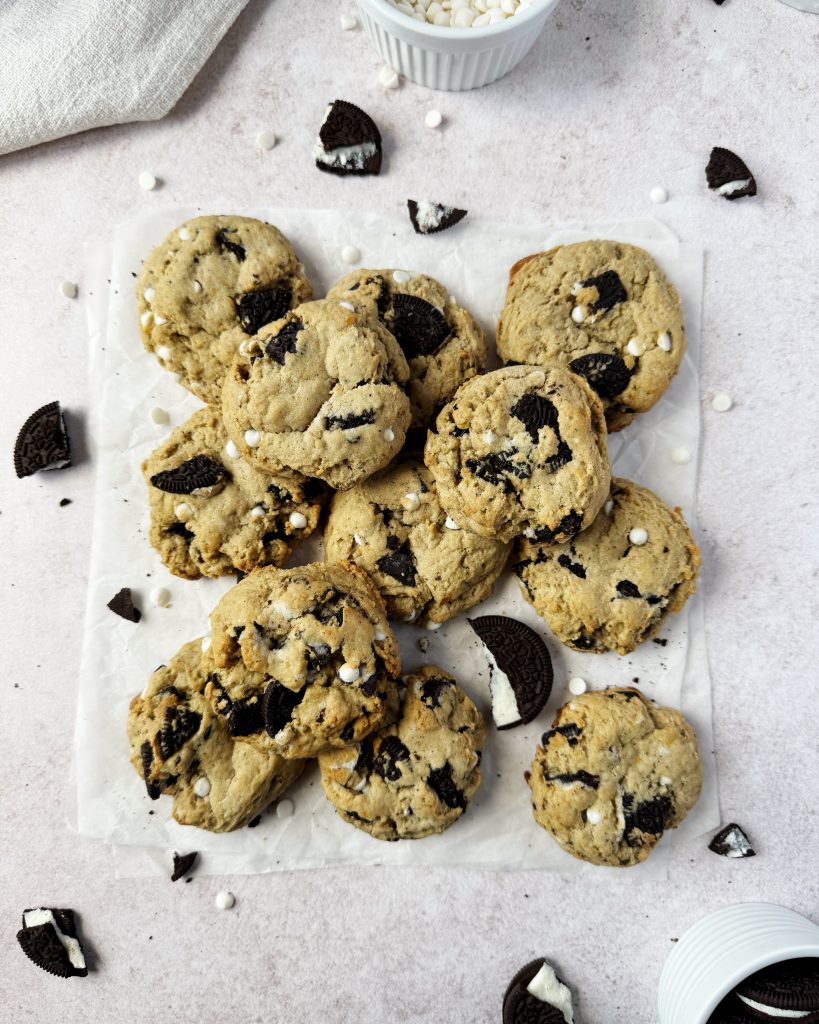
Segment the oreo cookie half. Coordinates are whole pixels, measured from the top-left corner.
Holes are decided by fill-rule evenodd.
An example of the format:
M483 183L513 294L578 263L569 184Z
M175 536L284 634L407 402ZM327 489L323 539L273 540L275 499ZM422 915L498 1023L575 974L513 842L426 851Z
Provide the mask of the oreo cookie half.
M392 317L386 325L393 334L407 359L434 355L450 337L452 330L444 314L435 306L420 297L398 292L393 298L392 309Z
M455 225L466 217L468 211L425 200L417 201L409 199L407 203L410 220L416 233L426 235L441 232Z
M754 177L742 159L731 151L721 147L713 147L706 169L706 178L710 189L728 200L757 195L757 187Z
M40 471L61 469L71 465L71 454L70 443L59 402L55 401L42 407L30 415L18 432L14 448L14 464L17 477L22 478Z
M511 981L504 996L502 1014L504 1024L574 1024L572 992L557 975L549 962L539 957L520 969Z
M141 610L134 605L131 589L126 587L121 589L108 603L107 607L117 615L129 621L137 623L141 620Z
M376 175L380 173L382 161L382 141L380 132L372 118L357 106L344 100L336 100L330 104L320 131L314 155L317 168L322 171L339 175Z
M743 981L735 990L738 1000L750 1018L761 1021L798 1021L802 1024L815 1024L819 1019L819 958L798 958L777 963L758 972Z
M199 489L213 486L221 481L226 474L226 470L218 463L204 455L197 455L172 469L160 472L151 477L150 481L153 486L165 492L179 494L190 494Z
M84 953L77 935L74 913L71 909L44 908L24 909L22 921L23 927L17 934L18 943L32 962L47 972L59 977L85 977L88 973Z
M742 828L737 823L730 823L718 832L709 843L708 849L721 856L732 858L746 858L755 856L755 852L748 837Z
M553 670L548 648L540 636L528 626L517 620L501 616L485 616L467 620L485 646L489 665L489 686L492 703L492 715L498 730L507 729L530 722L539 714L549 699L553 682Z

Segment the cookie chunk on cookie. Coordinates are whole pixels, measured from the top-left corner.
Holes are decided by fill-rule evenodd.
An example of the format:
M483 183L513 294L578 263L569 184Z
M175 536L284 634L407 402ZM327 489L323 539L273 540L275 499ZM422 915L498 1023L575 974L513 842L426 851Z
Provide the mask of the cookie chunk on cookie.
M446 830L462 815L481 782L480 758L484 735L483 717L453 677L434 666L426 666L406 679L396 716L362 742L321 755L319 762L325 794L345 821L381 840L417 839Z
M484 334L474 317L460 305L444 286L429 276L396 269L364 270L353 271L337 282L329 292L328 297L364 306L378 317L397 339L409 365L407 389L413 410L413 427L426 428L461 384L484 369L487 355Z
M421 623L446 621L488 598L506 562L511 545L461 529L442 509L430 471L420 463L407 462L379 473L346 492L334 495L325 530L325 558L331 562L348 560L366 571L379 589L392 619Z
M551 730L544 733L534 759L529 778L535 820L571 855L597 865L630 866L646 859L666 830L679 826L698 799L702 788L702 768L694 730L678 709L658 707L634 688L589 692L577 697L558 711Z
M680 295L650 255L636 246L611 241L594 240L560 246L521 260L511 268L506 301L498 323L497 343L499 355L506 362L538 364L558 361L583 377L603 401L609 431L619 430L657 402L678 370L686 348Z
M648 489L621 478L614 478L607 502L590 527L578 535L557 545L524 538L519 539L512 568L522 584L524 594L561 642L577 650L601 653L611 650L624 656L658 632L669 615L680 610L696 588L701 554L679 510L671 508Z
M209 407L195 413L171 433L143 464L151 512L150 541L172 574L188 579L228 574L237 571L246 573L261 565L282 565L297 544L317 527L325 487L318 482L293 473L272 475L259 470L240 454L228 437L219 412Z
M470 531L505 542L523 533L542 541L563 541L590 525L607 497L610 480L605 424L599 399L582 379L557 364L542 367L510 366L473 379L464 384L437 417L437 431L428 435L424 459L434 476L441 504L457 524Z
M146 348L155 354L163 367L176 374L187 389L209 404L218 405L224 375L242 341L270 322L280 319L288 309L311 298L312 288L288 239L274 226L252 218L236 216L201 216L186 222L175 229L149 254L137 283L137 299L142 340Z
M226 376L223 391L223 414L227 432L240 453L267 472L294 471L324 480L336 489L346 489L385 466L402 446L411 417L409 401L403 389L408 375L407 362L392 334L365 309L344 301L325 299L304 304L248 340Z

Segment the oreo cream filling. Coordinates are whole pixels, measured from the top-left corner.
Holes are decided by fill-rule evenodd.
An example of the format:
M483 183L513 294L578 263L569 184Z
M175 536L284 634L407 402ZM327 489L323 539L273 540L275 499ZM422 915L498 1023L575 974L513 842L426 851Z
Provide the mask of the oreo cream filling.
M543 965L527 986L527 991L537 999L554 1007L562 1012L566 1024L573 1024L573 1015L572 998L570 989L560 981L550 964L544 961Z

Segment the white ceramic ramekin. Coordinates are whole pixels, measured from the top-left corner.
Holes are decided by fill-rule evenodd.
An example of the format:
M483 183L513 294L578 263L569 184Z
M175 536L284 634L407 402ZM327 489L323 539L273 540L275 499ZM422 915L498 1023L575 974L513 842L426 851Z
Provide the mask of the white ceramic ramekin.
M745 977L775 962L800 957L819 957L819 926L796 912L777 905L762 903L745 903L721 909L698 921L679 939L664 965L659 986L658 1006L660 1024L706 1024L712 1012L727 994Z
M387 0L358 0L362 21L367 32L384 61L410 80L429 88L443 90L466 90L489 84L512 70L533 45L558 0L537 0L511 17L494 25L477 28L455 28L432 25L413 18L398 10Z

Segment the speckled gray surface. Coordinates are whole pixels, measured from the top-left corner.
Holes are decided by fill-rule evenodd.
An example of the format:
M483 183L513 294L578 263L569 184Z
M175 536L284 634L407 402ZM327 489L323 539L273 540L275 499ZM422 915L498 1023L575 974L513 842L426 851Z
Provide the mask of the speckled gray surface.
M251 2L177 110L163 122L101 130L0 159L0 217L6 238L0 287L4 396L0 417L0 518L6 582L0 592L3 672L0 931L0 1022L204 1020L382 1022L498 1021L504 986L516 968L537 954L552 956L580 993L581 1024L655 1022L656 981L673 938L705 911L739 900L767 898L819 917L816 730L809 724L815 699L819 527L814 450L819 417L813 382L815 340L806 309L816 298L817 133L815 76L819 19L770 0L686 1L565 0L528 58L509 78L475 94L430 94L409 84L385 94L377 84L378 62L360 32L340 33L335 17L316 18L317 3ZM106 849L77 840L63 825L90 530L92 467L82 457L86 393L84 310L56 291L63 278L82 280L83 241L108 234L110 224L149 204L202 202L219 193L236 202L395 210L410 196L426 196L468 207L472 217L571 220L651 213L707 249L702 370L704 431L699 516L723 819L741 821L753 838L759 856L739 862L719 859L695 839L677 851L667 883L520 875L366 868L179 883L153 879L117 880ZM361 103L380 123L389 153L381 178L337 180L311 169L310 146L326 102L337 95ZM35 971L13 940L22 908L40 903L76 907L98 969L85 981L64 982ZM33 409L57 396L66 405L80 463L69 471L17 482L9 455L18 426ZM730 204L706 192L703 169L712 145L732 147L750 163L760 197ZM270 154L255 151L254 134L270 126L282 139ZM234 911L216 911L212 896L227 884L238 896ZM141 193L135 178L145 168L163 180L157 193ZM713 413L708 398L721 389L734 396L733 410ZM434 104L447 118L438 132L425 128L422 114ZM650 204L647 192L659 183L672 195L665 207Z

